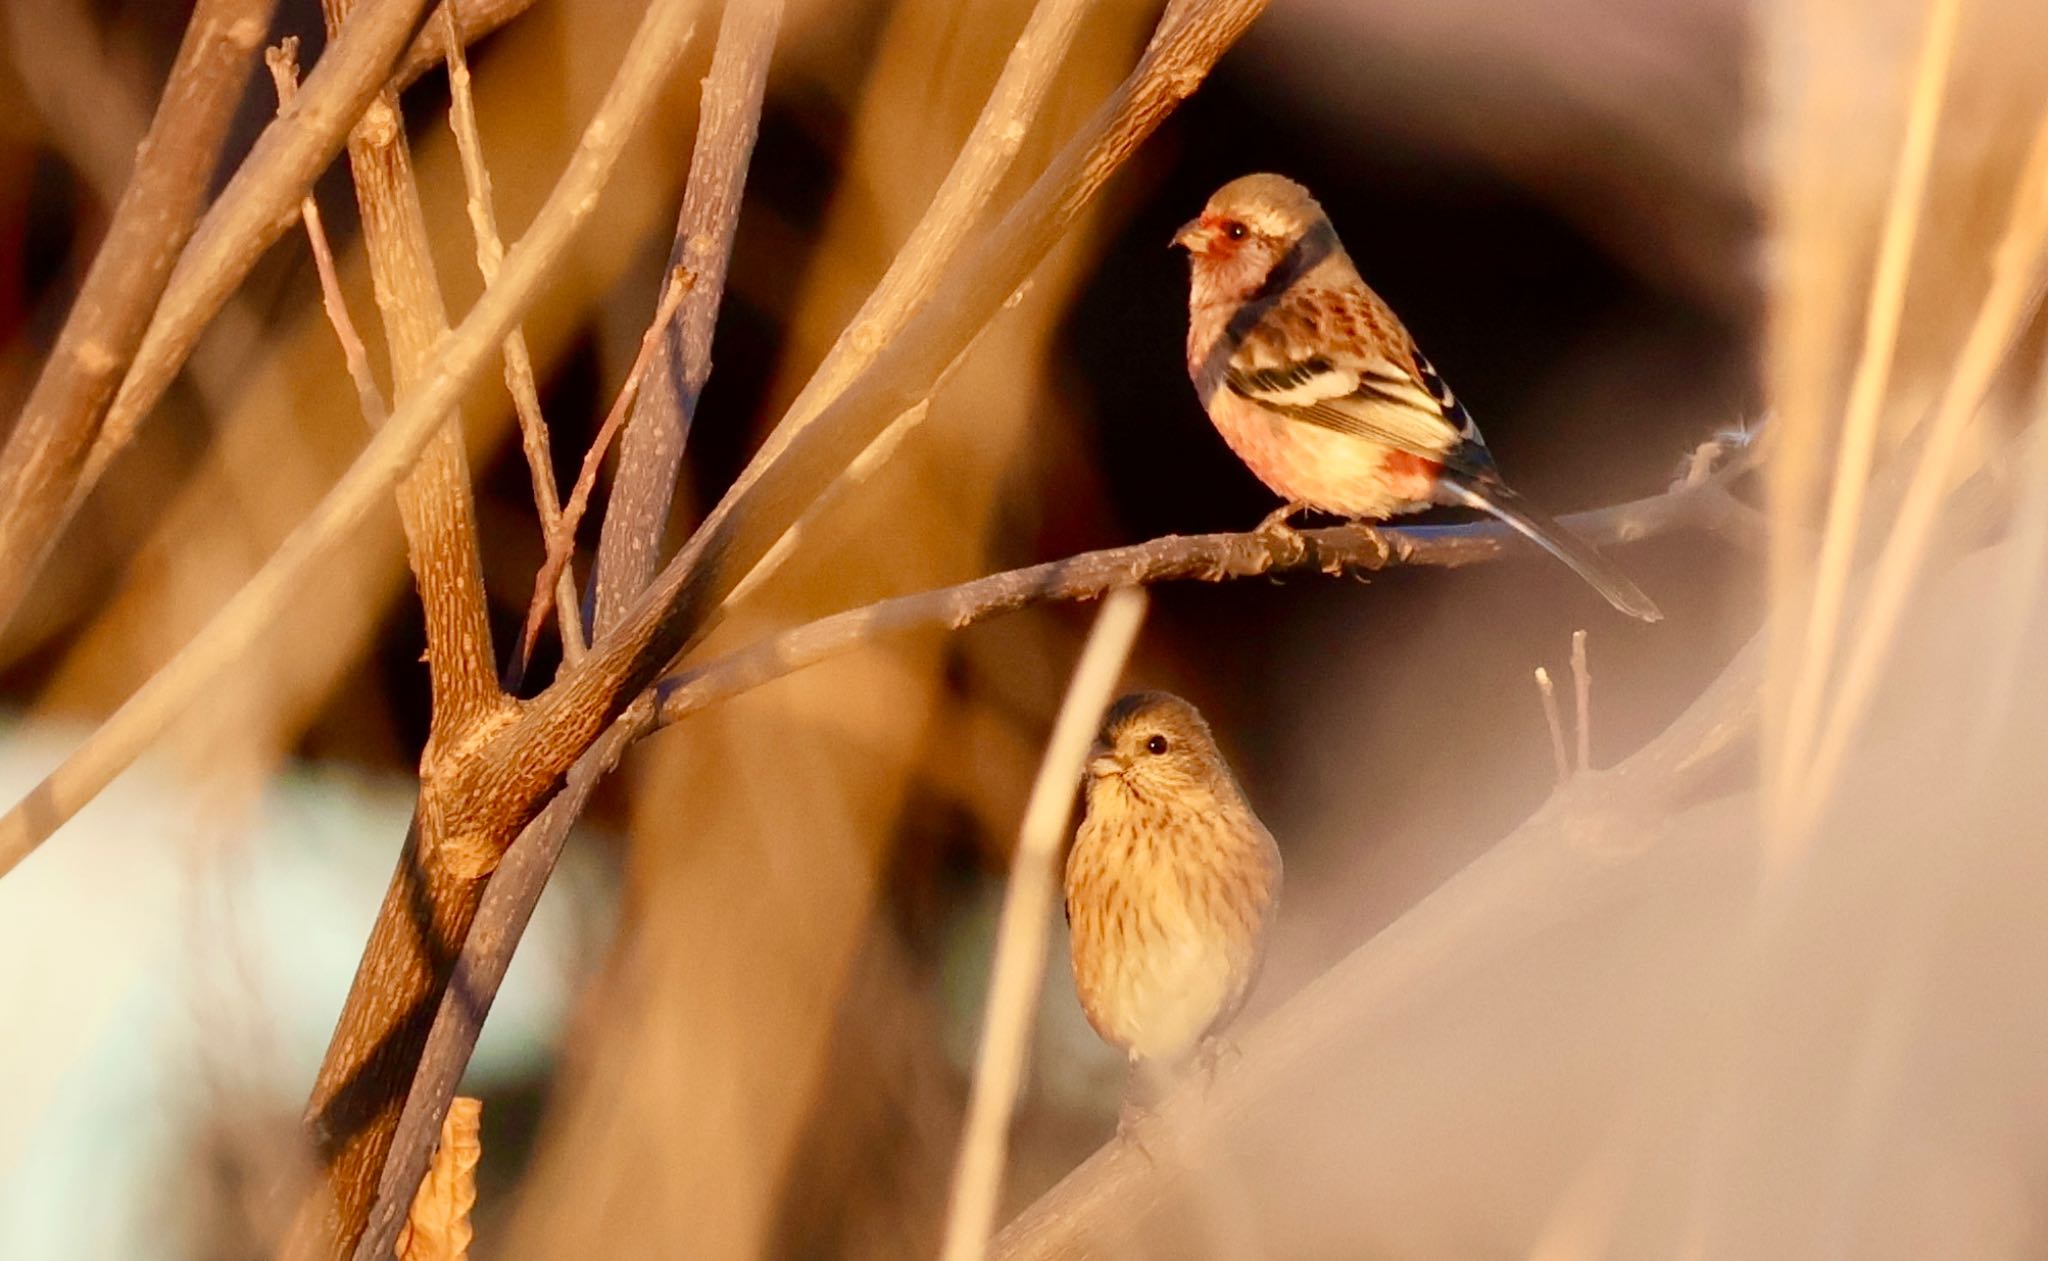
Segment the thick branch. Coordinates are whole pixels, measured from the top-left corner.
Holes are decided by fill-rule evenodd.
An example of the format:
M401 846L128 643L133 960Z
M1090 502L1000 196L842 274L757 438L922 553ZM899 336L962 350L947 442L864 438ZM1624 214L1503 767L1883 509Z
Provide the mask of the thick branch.
M593 637L608 631L653 576L694 411L711 369L711 348L748 168L758 129L766 79L782 14L782 0L750 0L726 3L711 69L704 83L697 138L670 259L670 272L685 269L694 281L675 320L669 326L647 386L639 395L622 440L619 468L607 506L594 577Z
M140 343L178 255L194 227L227 129L248 77L249 55L267 32L275 0L200 0L191 18L154 119L136 154L134 170L59 338L0 454L0 627L10 620L64 519L64 507L103 414Z
M432 435L412 472L398 485L397 497L423 611L432 695L432 744L445 744L502 698L497 688L471 485L458 414L451 410ZM395 90L386 87L351 133L347 145L375 294L390 351L395 400L401 403L416 390L437 343L447 334L447 311L428 244L428 234ZM357 0L323 0L323 12L332 37L358 7Z

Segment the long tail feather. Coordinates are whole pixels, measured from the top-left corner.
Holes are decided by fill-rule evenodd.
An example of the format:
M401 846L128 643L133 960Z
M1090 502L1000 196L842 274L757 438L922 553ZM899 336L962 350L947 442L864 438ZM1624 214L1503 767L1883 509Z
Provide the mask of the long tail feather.
M1621 612L1649 623L1659 621L1663 616L1657 605L1634 583L1596 549L1541 512L1508 487L1496 481L1480 482L1446 475L1440 483L1454 502L1488 512L1566 564Z

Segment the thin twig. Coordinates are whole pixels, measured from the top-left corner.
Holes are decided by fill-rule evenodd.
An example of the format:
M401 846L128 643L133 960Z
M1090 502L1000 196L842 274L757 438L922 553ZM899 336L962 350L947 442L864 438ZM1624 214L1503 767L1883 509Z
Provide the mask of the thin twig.
M1124 586L1107 598L1086 644L1060 710L1023 816L999 921L982 1038L956 1165L941 1261L980 1261L986 1251L1006 1159L1009 1127L1022 1081L1028 1039L1044 976L1047 924L1056 885L1055 866L1089 745L1115 689L1145 614L1143 590Z
M1574 682L1575 712L1576 764L1577 773L1584 774L1590 771L1591 743L1591 679L1587 657L1587 632L1581 628L1572 634L1571 665Z
M1554 761L1557 784L1564 785L1572 776L1571 763L1567 751L1565 735L1553 680L1545 667L1539 665L1533 672L1547 724Z
M713 341L771 61L782 16L783 0L750 0L725 6L710 70L704 81L696 141L670 256L670 269L685 270L697 279L663 344L649 387L640 393L621 442L619 466L607 504L593 579L594 629L605 634L655 573L697 401L711 371Z
M476 264L486 287L494 282L502 267L504 247L498 226L490 173L482 153L463 38L458 26L457 0L445 0L441 7L442 46L446 47L451 97L449 120L455 138L466 190L466 208L476 246ZM560 511L548 426L542 412L532 360L523 331L516 325L504 340L504 377L514 405L544 541L557 531ZM555 604L564 660L571 665L581 660L586 644L572 568L564 564L555 584ZM464 19L480 0L462 4Z
M695 288L695 275L680 267L672 273L650 325L645 330L635 359L601 427L587 450L567 502L547 540L544 561L538 573L516 657L509 673L515 687L524 674L532 649L549 607L549 595L574 549L575 534L588 507L600 467L627 416L684 296Z
M154 118L135 156L133 171L62 330L0 452L0 629L7 625L69 516L66 504L121 378L131 363L204 203L223 140L248 78L249 58L269 27L275 0L200 0L193 10Z
M305 226L320 285L323 306L343 352L346 368L356 389L362 414L373 430L382 426L389 412L369 364L367 352L348 311L331 248L315 198L310 193L300 202L300 215ZM288 107L297 89L298 61L298 36L287 36L278 45L266 50L265 61L273 80L281 111Z
M1781 790L1802 781L1831 671L1842 608L1876 448L1879 418L1889 382L1911 263L1952 56L1961 0L1931 0L1915 75L1909 113L1888 205L1873 283L1866 311L1863 343L1848 402L1799 663L1792 677L1784 734L1777 751L1782 762L1773 781Z

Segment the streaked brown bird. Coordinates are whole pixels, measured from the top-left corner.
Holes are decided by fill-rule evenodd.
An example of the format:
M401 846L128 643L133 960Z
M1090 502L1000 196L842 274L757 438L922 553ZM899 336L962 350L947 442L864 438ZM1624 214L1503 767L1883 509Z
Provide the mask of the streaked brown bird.
M1161 691L1126 695L1110 708L1087 767L1085 813L1065 867L1065 894L1074 976L1082 1007L1098 1034L1125 1053L1140 1072L1177 1070L1237 1014L1257 976L1282 886L1281 854L1230 772L1202 715L1189 702Z

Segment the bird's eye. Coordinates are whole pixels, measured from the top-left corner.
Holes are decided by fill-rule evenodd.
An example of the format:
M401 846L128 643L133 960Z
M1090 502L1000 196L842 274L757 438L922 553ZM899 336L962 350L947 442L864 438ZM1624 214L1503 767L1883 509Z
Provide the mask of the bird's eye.
M1243 241L1249 234L1249 229L1244 223L1237 221L1227 221L1223 228L1224 236L1233 241Z
M1167 738L1162 735L1154 734L1147 739L1145 746L1146 751L1153 755L1163 755L1168 751L1169 745Z

